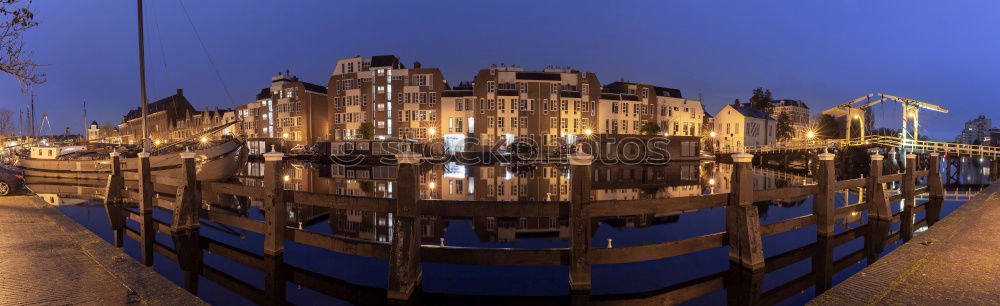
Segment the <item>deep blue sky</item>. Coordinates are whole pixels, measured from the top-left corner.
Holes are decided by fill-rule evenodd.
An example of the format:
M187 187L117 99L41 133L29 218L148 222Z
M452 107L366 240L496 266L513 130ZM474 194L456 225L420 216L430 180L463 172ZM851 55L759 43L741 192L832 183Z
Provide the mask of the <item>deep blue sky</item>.
M996 73L1000 71L1000 20L993 16L1000 8L1000 1L623 1L607 2L506 1L487 3L461 1L378 2L309 1L183 0L233 98L229 99L196 38L177 0L146 1L147 79L151 102L181 88L197 108L248 103L276 72L288 69L306 81L325 85L337 59L359 55L397 54L408 65L417 59L427 67L440 67L451 84L470 80L477 70L494 63L514 64L534 70L553 64L596 73L604 84L620 78L681 89L687 98L697 98L700 92L711 113L737 98L745 101L756 86L770 88L777 98L803 99L812 107L814 115L829 107L873 91L893 94L938 104L953 111L948 115L923 112L922 123L934 138L949 140L961 129L961 123L981 113L991 117L999 90ZM38 113L48 112L57 132L68 126L78 133L82 128L81 104L86 99L91 120L118 122L128 108L139 106L135 1L35 1L34 7L41 25L27 33L26 46L34 51L49 81L36 89ZM0 107L15 108L26 104L29 98L18 91L15 79L2 75L0 89L7 93ZM898 128L899 105L876 107L878 124Z

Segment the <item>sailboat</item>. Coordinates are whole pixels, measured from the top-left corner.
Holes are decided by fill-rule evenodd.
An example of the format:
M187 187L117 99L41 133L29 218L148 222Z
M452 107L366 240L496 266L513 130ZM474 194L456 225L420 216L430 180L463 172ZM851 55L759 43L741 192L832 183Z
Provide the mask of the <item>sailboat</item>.
M150 153L149 161L153 176L165 176L182 178L180 150L195 152L196 178L202 181L216 181L230 179L247 159L247 151L242 141L233 137L218 141L213 141L204 136L219 132L225 127L236 123L232 122L202 132L197 138L179 142L155 151L151 151L151 143L146 126L147 112L147 102L145 73L142 0L138 0L138 23L142 122L143 152ZM102 152L83 146L61 145L43 142L28 148L26 154L22 154L14 161L14 165L24 171L26 176L83 179L106 179L110 173L112 160L106 150ZM122 168L125 180L135 180L138 176L139 159L134 152L123 152Z

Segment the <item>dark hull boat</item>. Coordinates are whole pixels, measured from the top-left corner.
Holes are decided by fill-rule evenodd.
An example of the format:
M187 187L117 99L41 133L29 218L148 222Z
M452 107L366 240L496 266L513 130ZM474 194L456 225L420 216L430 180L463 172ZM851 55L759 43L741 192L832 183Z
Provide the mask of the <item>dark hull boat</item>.
M106 179L111 170L111 159L105 154L102 158L85 160L81 159L47 159L25 158L15 161L14 165L25 172L25 176L40 177L82 179ZM218 144L209 145L202 148L192 150L196 155L197 179L203 181L218 181L230 179L246 160L246 153L240 149L244 146L237 140L229 140ZM149 158L152 175L181 178L181 159L178 152L154 154ZM139 158L123 158L122 169L126 180L136 180Z

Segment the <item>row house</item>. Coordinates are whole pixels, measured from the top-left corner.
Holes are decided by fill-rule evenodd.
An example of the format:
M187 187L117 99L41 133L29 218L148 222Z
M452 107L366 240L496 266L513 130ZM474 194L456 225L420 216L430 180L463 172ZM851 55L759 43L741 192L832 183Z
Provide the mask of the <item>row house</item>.
M607 109L607 113L602 112L603 132L611 134L640 134L639 129L647 123L653 123L657 125L661 133L665 136L703 136L704 109L700 101L684 99L680 90L650 85L618 81L607 85L604 89L610 105L603 106L602 110ZM616 119L620 122L616 127L614 123Z
M189 114L197 112L189 101L184 97L182 89L177 89L176 93L172 95L158 100L147 105L147 110L146 123L148 135L151 140L172 141L177 139L171 139L171 132L174 128L175 123L184 119ZM141 142L143 131L143 124L142 111L141 107L130 110L122 119L122 122L119 126L119 132L121 136L121 142L128 144L136 144Z
M361 128L367 123L371 126L371 137L378 138L427 139L435 135L440 125L439 115L442 93L447 87L446 81L438 68L423 68L419 62L415 62L412 68L406 68L395 55L385 55L368 58L357 57L338 61L328 84L331 92L328 98L329 104L329 117L332 121L331 134L333 140L363 139L365 135Z
M170 139L177 140L192 139L199 136L212 129L236 121L236 116L234 111L230 109L220 109L216 107L214 110L210 110L206 107L204 111L192 113L188 112L184 118L175 122L173 128L170 133ZM222 129L219 135L228 136L234 135L235 127L229 126Z
M280 73L272 78L270 87L264 88L257 94L255 102L239 106L237 110L237 116L241 122L241 129L244 135L249 138L273 138L280 139L289 145L313 145L318 141L329 139L330 123L328 112L327 88L323 86L301 81L296 77L288 73Z

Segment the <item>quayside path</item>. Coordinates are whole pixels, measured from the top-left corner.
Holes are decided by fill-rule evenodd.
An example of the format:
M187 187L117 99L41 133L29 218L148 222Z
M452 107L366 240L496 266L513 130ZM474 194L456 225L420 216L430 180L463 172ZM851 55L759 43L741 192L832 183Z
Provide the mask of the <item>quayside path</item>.
M1000 229L1000 184L993 184L988 188L955 210L932 227L869 266L810 302L813 305L857 305L861 304L878 305L894 304L923 305L1000 305Z
M101 304L105 305L134 304L199 305L203 302L167 279L141 264L46 203L39 198L32 196L0 197L0 304L24 305L29 304L61 305L78 304Z

